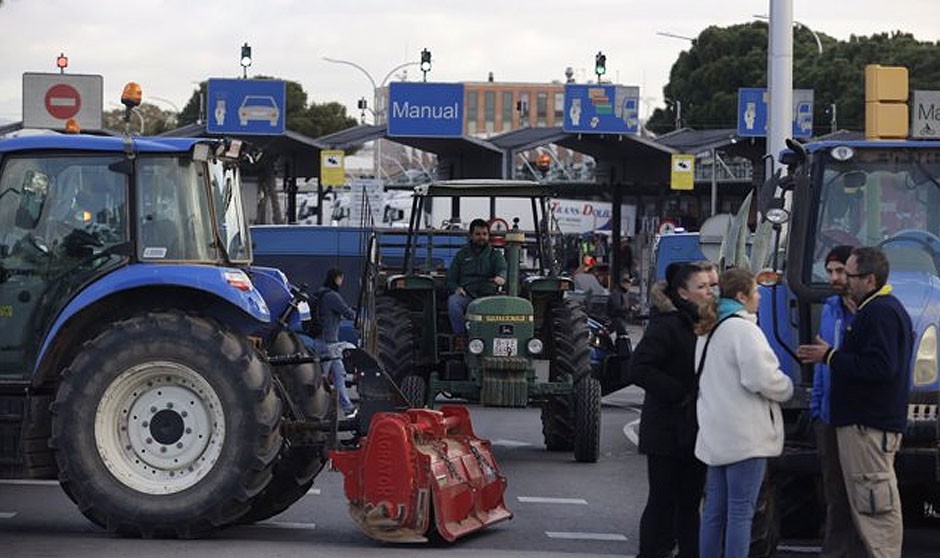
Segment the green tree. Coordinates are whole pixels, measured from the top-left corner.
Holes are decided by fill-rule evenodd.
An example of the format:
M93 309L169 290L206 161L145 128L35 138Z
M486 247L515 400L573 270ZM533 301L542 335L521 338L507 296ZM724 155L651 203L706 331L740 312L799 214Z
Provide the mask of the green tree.
M143 103L135 109L136 114L131 114L130 127L131 133L148 136L158 135L177 126L178 115L174 111L164 110L154 104ZM104 128L115 131L123 131L125 127L125 109L121 108L104 112Z
M846 42L818 33L824 50L821 55L811 31L798 26L794 29L793 88L814 90L814 121L816 134L829 132L831 104L836 106L838 128L860 130L864 128L864 66L868 64L902 65L910 69L910 89L940 89L940 44L917 41L912 35L900 32L876 34L869 37L851 37ZM670 71L670 80L663 90L667 108L655 110L646 126L659 134L674 128L678 109L681 103L681 125L698 129L717 128L735 128L737 124L737 90L742 87L765 87L767 83L767 25L761 21L724 27L708 27L694 40L690 50L682 52Z

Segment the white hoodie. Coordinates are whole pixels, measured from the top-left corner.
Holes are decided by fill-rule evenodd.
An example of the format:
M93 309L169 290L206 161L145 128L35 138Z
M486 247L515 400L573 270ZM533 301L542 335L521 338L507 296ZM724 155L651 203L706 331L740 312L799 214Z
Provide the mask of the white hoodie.
M699 427L694 454L707 465L718 466L734 463L750 458L779 456L782 451L784 438L783 420L779 404L792 396L793 386L789 377L780 370L777 358L756 322L756 315L740 310L737 315L745 319L733 318L725 320L713 333L700 379L697 409ZM700 362L707 336L698 337L696 348L696 365Z

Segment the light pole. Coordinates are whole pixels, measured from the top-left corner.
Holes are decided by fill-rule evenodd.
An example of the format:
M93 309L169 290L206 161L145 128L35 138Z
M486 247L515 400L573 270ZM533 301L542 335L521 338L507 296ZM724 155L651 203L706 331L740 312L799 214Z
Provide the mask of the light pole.
M332 58L325 56L321 58L325 61L336 64L348 65L360 71L369 81L372 87L373 97L373 106L376 108L372 112L375 125L380 125L381 116L384 111L379 109L379 105L377 102L378 89L384 87L393 74L397 71L409 66L418 65L418 62L411 61L402 63L389 70L380 83L377 85L375 80L367 70L358 64L350 61ZM380 188L383 184L381 174L381 137L376 142L375 174ZM361 106L359 110L364 110Z
M160 101L170 106L175 112L175 116L173 117L174 127L181 112L178 106L173 102L165 98L160 97L151 95L148 95L148 100ZM167 118L167 125L169 122L170 118Z
M822 42L820 38L816 32L808 26L798 21L793 20L793 25L804 29L810 32L815 40L817 46L818 54L822 56L823 50ZM752 16L758 19L765 20L769 20L769 16L760 14L756 14Z

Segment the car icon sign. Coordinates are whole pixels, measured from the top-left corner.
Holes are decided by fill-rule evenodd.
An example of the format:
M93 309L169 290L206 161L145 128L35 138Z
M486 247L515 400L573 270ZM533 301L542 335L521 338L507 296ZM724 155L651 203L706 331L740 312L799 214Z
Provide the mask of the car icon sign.
M279 118L279 109L273 97L260 95L247 95L238 110L239 121L241 126L247 126L249 121L268 121L272 127L277 125Z

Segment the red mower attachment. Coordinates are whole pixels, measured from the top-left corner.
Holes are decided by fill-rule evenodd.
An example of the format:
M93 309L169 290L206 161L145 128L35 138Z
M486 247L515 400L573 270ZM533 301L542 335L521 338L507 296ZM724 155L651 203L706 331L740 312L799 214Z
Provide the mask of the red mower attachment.
M474 435L467 408L457 406L442 406L439 410L411 409L401 413L378 413L372 418L368 433L357 450L337 450L330 452L333 469L343 472L345 493L349 503L350 515L363 532L375 539L388 542L425 542L432 516L439 535L449 542L490 525L511 518L513 514L504 506L503 497L507 482L500 473L488 442ZM430 505L433 500L433 516Z

